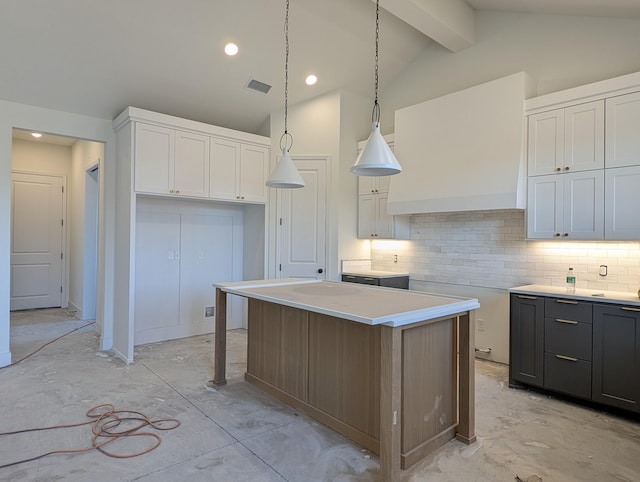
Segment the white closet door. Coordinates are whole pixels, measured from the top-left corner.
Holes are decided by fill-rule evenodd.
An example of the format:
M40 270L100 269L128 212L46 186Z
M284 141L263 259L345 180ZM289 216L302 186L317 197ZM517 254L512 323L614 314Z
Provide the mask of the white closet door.
M167 212L138 212L136 228L135 283L135 331L134 344L137 345L167 339L172 327L178 324L179 316L180 270L180 214Z

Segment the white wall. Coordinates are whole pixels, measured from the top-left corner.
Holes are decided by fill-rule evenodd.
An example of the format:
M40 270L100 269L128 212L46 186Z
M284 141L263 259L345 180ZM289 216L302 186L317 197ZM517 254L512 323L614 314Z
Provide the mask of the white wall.
M521 71L529 73L537 83L538 95L565 89L634 72L640 71L640 58L637 47L640 43L640 20L567 16L478 12L476 23L476 44L466 50L453 54L436 44L426 49L423 55L386 85L380 96L382 111L382 130L384 134L393 132L395 110Z
M10 363L11 355L9 350L10 330L9 314L10 278L10 242L11 184L12 129L17 128L92 140L106 143L104 160L101 166L101 172L105 174L101 179L100 231L98 305L98 322L102 329L102 348L107 349L112 345L113 307L113 280L115 217L114 203L115 197L115 151L113 130L110 120L101 119L4 101L0 101L0 367Z

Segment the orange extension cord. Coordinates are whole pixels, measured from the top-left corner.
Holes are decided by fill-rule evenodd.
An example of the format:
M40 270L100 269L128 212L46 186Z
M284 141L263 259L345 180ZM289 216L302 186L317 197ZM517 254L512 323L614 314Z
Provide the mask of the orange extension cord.
M93 435L91 447L76 449L56 450L30 458L6 464L0 465L0 469L36 460L54 454L67 454L82 453L97 450L110 457L119 458L130 458L140 456L150 452L159 446L161 442L159 435L153 432L139 430L148 426L156 430L166 431L176 428L180 425L180 421L174 418L152 419L141 412L132 410L116 410L113 404L102 404L93 407L86 412L86 416L92 420L77 423L19 430L10 432L0 433L0 436L5 436L37 431L76 427L84 425L91 425ZM133 436L140 437L150 437L154 440L151 446L139 452L128 454L119 454L106 450L105 446L124 438ZM127 425L122 430L116 430L122 424Z

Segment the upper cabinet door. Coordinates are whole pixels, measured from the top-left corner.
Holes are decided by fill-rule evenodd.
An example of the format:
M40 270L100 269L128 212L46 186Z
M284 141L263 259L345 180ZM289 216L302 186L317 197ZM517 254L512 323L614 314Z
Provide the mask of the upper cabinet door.
M569 173L559 177L563 178L563 206L564 210L562 237L572 240L581 239L604 239L604 170L594 170L590 171Z
M135 172L134 176L135 190L141 192L164 194L173 193L174 185L174 157L175 131L171 129L142 123L136 123L135 130L135 149L134 156Z
M620 168L610 169L605 170L606 194L605 200L606 218L605 234L606 239L619 240L640 240L640 215L637 210L640 205L640 166Z
M266 170L268 165L269 153L269 149L265 147L243 144L241 148L239 175L239 190L241 200L252 202L266 202Z
M528 183L527 236L531 239L545 239L560 238L563 233L563 178L566 176L555 175L530 177Z
M240 144L237 142L215 138L211 138L210 169L210 198L230 200L236 200L239 196L238 192L237 175L236 171L239 165L240 155Z
M561 171L564 165L564 109L560 109L528 116L528 175L531 176L549 174Z
M209 194L209 136L202 135L186 132L176 131L174 186L175 193L180 195L206 198Z
M600 100L570 107L565 109L565 145L564 164L561 171L579 171L597 169L602 169L604 165L604 101Z
M606 99L606 168L640 165L640 92L636 92Z

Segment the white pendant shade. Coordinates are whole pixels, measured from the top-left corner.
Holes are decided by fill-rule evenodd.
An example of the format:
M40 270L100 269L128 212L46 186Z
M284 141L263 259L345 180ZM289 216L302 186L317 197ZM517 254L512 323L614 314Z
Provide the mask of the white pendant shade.
M305 186L304 180L303 180L295 166L289 154L288 149L284 148L282 149L283 155L266 183L267 187L291 189L295 188L301 188Z
M372 131L367 141L356 162L351 168L351 172L359 176L385 176L397 174L401 172L402 168L380 132L380 127L378 122L374 122L372 126Z

